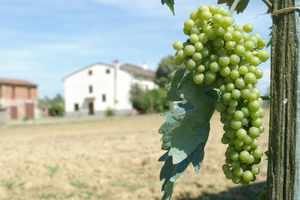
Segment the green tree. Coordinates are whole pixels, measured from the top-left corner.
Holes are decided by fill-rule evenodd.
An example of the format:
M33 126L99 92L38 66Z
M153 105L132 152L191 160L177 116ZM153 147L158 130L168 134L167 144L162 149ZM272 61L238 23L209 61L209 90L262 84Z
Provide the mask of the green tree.
M147 113L151 113L158 112L158 113L166 111L168 109L167 92L164 88L153 89L151 90L146 90L142 88L137 84L133 84L130 93L130 100L133 106L138 112L143 114Z
M59 94L56 95L56 96L52 98L46 97L44 98L39 100L39 104L41 107L45 107L48 108L49 115L54 117L59 116L63 116L64 114L64 98Z
M180 67L175 63L174 56L170 56L170 55L161 59L161 60L156 71L155 82L158 86L162 88L166 88L166 87L171 81L175 71Z

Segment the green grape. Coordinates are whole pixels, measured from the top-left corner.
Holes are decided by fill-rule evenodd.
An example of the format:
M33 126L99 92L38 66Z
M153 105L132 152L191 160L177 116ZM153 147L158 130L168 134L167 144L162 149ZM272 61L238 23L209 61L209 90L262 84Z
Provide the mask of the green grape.
M224 102L229 102L231 99L231 93L225 93L224 92L223 97Z
M221 26L225 28L230 26L231 24L232 26L233 20L231 17L223 17L221 25L223 25Z
M257 80L255 74L254 74L250 72L246 74L244 78L245 79L245 83L247 84L250 83L248 84L252 84L256 83Z
M184 29L189 30L191 30L195 24L196 23L192 20L190 19L186 21L184 25Z
M195 46L196 51L201 51L203 48L203 44L201 42L197 42L196 41Z
M184 54L187 56L192 56L195 52L196 50L194 46L192 45L189 45L185 46L184 50Z
M235 80L240 77L239 71L237 70L232 70L230 74L230 78L234 80Z
M221 24L222 22L222 20L223 16L219 14L215 14L215 16L214 14L212 19L215 24Z
M243 118L242 120L242 124L243 126L247 126L249 123L248 119L247 118Z
M225 48L228 50L233 50L235 48L236 44L237 43L233 41L229 41L225 43Z
M213 63L213 61L217 61L217 58L219 57L215 56L217 55L211 54L209 58L211 62L212 61Z
M243 140L243 137L244 139L247 135L247 131L244 129L243 128L239 129L236 133L236 137L241 140Z
M263 154L263 152L259 149L255 149L252 154L254 155L252 156L256 159L261 159L261 158Z
M188 61L187 59L186 65L187 69L191 70L195 68L196 67L196 63L193 59L189 59Z
M217 62L212 62L209 66L210 71L215 72L215 73L219 71L219 66Z
M240 78L238 78L235 80L235 84L236 88L241 89L245 87L245 83L244 79Z
M239 110L235 112L233 117L236 121L237 120L241 121L244 117L244 113L241 111Z
M200 65L197 67L197 71L200 72L204 72L205 70L205 66L204 65Z
M232 129L237 130L241 128L242 126L242 122L240 121L231 121L230 126Z
M241 148L244 144L245 143L241 140L235 139L237 140L234 140L233 144L236 149L238 150L242 149Z
M244 172L242 178L245 183L247 183L251 182L254 178L254 177L251 171L248 170Z
M254 56L252 56L249 62L250 62L250 64L257 66L258 65L262 62L261 61L258 57Z
M252 174L256 175L259 174L260 170L258 166L257 165L253 165L251 168L251 170Z
M232 35L232 39L237 42L241 40L242 38L242 33L239 31L234 31Z
M221 68L220 73L221 76L226 77L230 75L231 71L229 67L223 67L225 68Z
M251 124L255 127L260 128L262 125L262 120L259 118L256 119L251 122Z
M215 81L216 77L216 74L211 72L207 72L206 74L205 72L205 80L206 84L210 85L211 84Z
M252 73L255 73L257 69L255 66L251 65L248 67L248 71Z
M194 82L197 84L202 84L204 81L204 77L205 79L204 74L198 74L194 76Z
M244 150L245 151L241 151L239 157L240 161L243 163L248 163L251 158L250 157L250 156L249 152Z
M229 108L234 108L234 110L236 106L237 108L238 102L236 101L237 100L231 100L228 105L229 105ZM232 96L233 99L235 99L233 97L233 93Z
M248 33L252 32L253 30L253 26L250 24L246 24L243 26L243 30Z
M251 127L249 130L249 135L253 138L257 138L260 134L260 130L256 127Z
M258 144L256 139L253 139L253 141L251 145L251 148L255 150L256 148L257 150Z
M253 140L252 139L251 137L247 135L247 136L243 138L243 142L247 145L251 144Z
M203 48L201 52L203 57L205 57L209 56L209 50L207 48Z
M229 83L227 84L226 85L226 91L230 92L235 89L235 87L233 83Z
M244 55L246 51L245 47L241 45L237 45L235 49L235 53L240 56L243 56Z
M224 40L227 41L231 41L232 39L232 33L228 32L227 31L224 35Z
M232 98L235 99L239 99L241 95L241 94L240 90L236 89L235 88L232 92Z
M234 54L230 56L230 62L232 65L236 65L239 64L240 60L240 57L237 55Z
M249 40L245 42L244 45L245 49L250 51L254 49L255 47L255 43L253 41Z
M260 104L259 101L256 100L251 102L248 104L248 107L251 112L256 111L260 108Z
M257 40L257 45L258 49L262 49L265 48L266 45L264 40L260 39Z
M177 41L173 44L173 48L176 50L182 50L183 49L183 45L182 42L178 41Z
M224 57L220 57L218 62L219 62L220 65L224 67L228 66L230 62L230 58L226 56L222 56Z
M238 161L239 159L239 153L237 152L232 152L230 155L230 159L233 161Z
M261 61L264 62L268 60L270 56L268 52L263 50L259 50L261 51L258 51L258 56Z
M197 36L199 37L199 41L203 44L207 43L208 39L206 35L203 33L201 33Z
M199 38L197 34L192 34L190 37L190 42L194 44L196 44L199 40Z
M193 57L192 57L194 61L201 61L202 59L202 54L198 52L197 52L195 53L194 53Z
M176 53L175 58L175 62L178 64L182 64L184 60L185 57L184 52L183 50L180 50Z
M257 79L261 79L263 77L263 73L260 69L256 69L255 74Z

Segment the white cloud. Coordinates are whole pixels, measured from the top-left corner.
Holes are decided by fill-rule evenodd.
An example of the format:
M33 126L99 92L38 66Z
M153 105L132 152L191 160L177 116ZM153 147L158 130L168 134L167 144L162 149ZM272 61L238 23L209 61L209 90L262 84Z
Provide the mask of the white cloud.
M139 14L151 16L157 16L172 17L171 13L168 11L166 6L162 6L160 0L127 0L91 0L93 1L103 5L106 5L119 8L120 9L134 14L138 13ZM176 15L179 16L185 16L194 9L198 7L200 5L198 0L177 0L175 3ZM201 5L208 4L214 4L217 2L213 0L206 0L201 2Z

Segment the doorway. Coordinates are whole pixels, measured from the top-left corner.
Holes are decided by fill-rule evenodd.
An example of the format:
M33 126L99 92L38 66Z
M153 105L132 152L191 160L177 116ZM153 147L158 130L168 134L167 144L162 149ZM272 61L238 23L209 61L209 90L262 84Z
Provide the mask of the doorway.
M29 119L34 119L34 104L32 103L26 103L25 106L25 117Z
M17 106L11 106L10 109L10 118L14 120L18 119L18 110Z
M95 113L94 106L94 102L89 102L88 105L88 114L90 115L94 115Z

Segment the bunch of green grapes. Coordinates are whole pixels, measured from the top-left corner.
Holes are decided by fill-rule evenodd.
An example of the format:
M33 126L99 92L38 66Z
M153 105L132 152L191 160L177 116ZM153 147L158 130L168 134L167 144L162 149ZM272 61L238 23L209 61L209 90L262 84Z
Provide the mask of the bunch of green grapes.
M203 86L217 88L220 92L220 97L218 102L217 109L221 114L221 120L224 125L224 134L221 142L228 145L226 156L226 163L223 167L224 174L235 183L240 183L247 184L255 180L259 170L258 165L262 158L263 152L258 148L257 139L263 131L262 119L263 115L262 102L259 90L256 87L257 81L262 78L263 73L258 67L262 62L266 62L269 58L268 52L264 51L265 42L257 33L256 35L250 34L253 30L252 24L247 24L241 27L235 24L230 12L223 8L211 6L203 6L192 13L190 19L185 22L184 27L184 33L188 36L188 40L184 43L177 41L172 45L176 51L175 59L178 64L183 64L193 75L194 83Z

